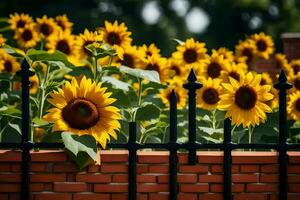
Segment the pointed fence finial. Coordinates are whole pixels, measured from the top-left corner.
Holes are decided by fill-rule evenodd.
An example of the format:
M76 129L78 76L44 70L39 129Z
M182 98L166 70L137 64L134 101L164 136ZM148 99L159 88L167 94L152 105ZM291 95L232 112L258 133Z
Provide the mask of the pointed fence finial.
M185 89L192 90L196 90L201 88L202 86L202 84L198 82L197 81L197 77L195 72L194 69L191 69L190 73L189 74L187 79L188 81L188 83L183 84L183 86Z
M274 87L278 90L287 90L293 87L292 86L291 84L287 82L287 78L285 74L284 70L281 70L280 74L278 78L278 83L274 84Z

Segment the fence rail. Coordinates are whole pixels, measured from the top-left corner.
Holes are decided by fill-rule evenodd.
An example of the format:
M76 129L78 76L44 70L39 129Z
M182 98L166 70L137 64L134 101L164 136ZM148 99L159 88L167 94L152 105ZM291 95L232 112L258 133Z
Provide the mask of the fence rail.
M136 141L136 122L129 122L129 139L128 143L116 144L108 144L108 148L120 148L129 150L129 162L128 169L129 179L128 188L128 200L136 200L137 188L136 174L137 162L137 150L146 148L159 149L165 149L170 152L169 161L169 200L177 200L178 188L177 176L178 164L177 149L185 149L189 151L189 164L194 166L197 162L196 153L197 149L221 149L224 153L224 159L223 163L224 175L224 180L223 184L224 188L224 200L232 200L232 174L231 170L232 164L232 157L231 152L235 149L276 149L279 153L279 200L287 200L287 166L288 160L287 151L290 149L300 149L300 144L287 144L287 126L286 95L286 91L292 87L288 82L283 70L278 79L279 83L275 84L275 88L279 91L279 139L278 143L270 144L233 144L231 138L231 120L228 118L224 119L224 138L223 143L211 144L201 144L196 141L196 90L203 86L197 80L195 73L192 69L188 77L188 82L183 87L189 91L188 94L189 100L188 104L189 112L188 118L189 124L189 139L187 143L177 143L177 101L176 94L173 90L170 96L170 120L169 124L170 128L170 142L161 144L151 143L141 144ZM29 89L30 85L29 78L34 73L29 70L29 65L25 59L21 66L21 70L19 74L22 78L22 143L0 143L0 148L17 148L22 150L22 171L21 194L21 200L29 200L30 168L30 150L34 148L62 148L65 146L61 143L34 143L29 141L30 120L29 101Z

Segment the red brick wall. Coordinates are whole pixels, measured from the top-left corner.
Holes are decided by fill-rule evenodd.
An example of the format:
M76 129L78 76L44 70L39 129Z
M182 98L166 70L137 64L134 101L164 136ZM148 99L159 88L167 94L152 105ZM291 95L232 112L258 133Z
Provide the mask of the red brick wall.
M127 184L128 178L127 171L128 151L102 151L102 166L90 166L84 171L80 172L76 165L61 151L41 151L32 153L31 172L31 196L33 200L127 200ZM234 200L277 200L278 184L278 160L277 153L273 152L233 152L233 184ZM222 166L223 157L221 152L198 152L198 164L194 166L187 165L187 154L183 153L179 154L179 160L178 179L180 192L178 196L180 200L221 200L223 187L222 183L223 179ZM161 200L168 199L168 152L138 152L138 159L137 177L138 187L138 200ZM20 167L21 153L18 151L2 151L0 153L0 200L19 200L20 184L21 176ZM288 181L289 200L300 200L300 152L289 152Z

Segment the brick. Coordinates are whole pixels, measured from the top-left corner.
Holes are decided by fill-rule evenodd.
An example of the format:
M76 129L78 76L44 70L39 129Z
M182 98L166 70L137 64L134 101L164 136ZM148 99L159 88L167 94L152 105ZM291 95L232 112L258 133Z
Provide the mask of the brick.
M148 200L148 195L146 194L137 194L137 200ZM126 200L127 200L127 199L126 198Z
M119 174L115 175L112 175L112 182L124 183L128 183L128 174Z
M199 175L199 177L198 181L201 183L219 183L223 182L223 175Z
M21 182L21 174L0 174L0 178L1 182L4 182L17 183Z
M299 200L300 198L300 194L288 194L288 200Z
M137 173L139 174L143 173L147 173L148 171L148 166L146 165L137 165Z
M88 168L88 172L90 173L94 173L99 172L100 168L100 166L98 165L89 165Z
M248 173L259 172L259 165L241 165L240 168L240 172L244 173Z
M207 184L182 184L178 187L180 187L180 191L182 192L195 193L195 191L200 192L208 192L209 190L209 185Z
M300 183L300 175L288 175L288 182L291 183Z
M246 187L246 191L249 192L257 192L255 193L264 192L276 192L278 189L278 185L276 184L247 184Z
M300 184L289 184L288 187L288 191L292 193L300 193Z
M84 193L75 193L73 196L73 200L110 200L110 195L108 194L98 194L90 192L86 192Z
M257 183L259 180L259 175L257 174L233 174L232 177L232 182L235 183Z
M36 194L34 199L37 200L72 200L72 194L61 193L43 192L45 193L40 193Z
M76 180L76 175L74 174L67 174L67 182L75 182Z
M113 193L128 192L128 185L126 184L121 184L123 185L119 184L94 184L94 192L105 193Z
M46 165L41 163L31 163L30 166L30 171L33 172L42 172L46 171Z
M11 165L9 164L0 163L0 172L10 172L11 170Z
M152 192L167 192L169 191L169 187L168 184L138 184L137 188L137 192L143 192L141 193Z
M10 193L13 192L20 192L21 188L20 184L4 183L0 183L0 192Z
M193 194L183 193L179 193L177 197L178 197L178 200L198 200L197 195L198 194Z
M223 173L223 165L211 165L210 168L210 172L213 173ZM232 165L232 169L231 167L232 173L238 173L239 171L240 166L238 165Z
M21 151L5 150L1 150L0 153L0 162L21 162L21 155L22 157Z
M96 183L107 183L111 182L111 176L106 174L77 174L76 177L76 181L79 182Z
M128 165L118 164L104 164L100 166L100 171L106 173L127 173L128 171Z
M208 165L183 165L179 166L179 172L190 173L206 173L210 170L209 169Z
M279 182L279 175L277 174L261 174L260 177L260 182L263 183L275 183Z
M199 163L202 164L222 164L223 162L223 152L197 152L198 160Z
M21 172L21 164L12 164L11 167L11 171L14 172Z
M299 165L289 165L288 168L288 173L291 174L299 174L300 173L300 169Z
M278 163L278 156L277 152L233 152L232 155L233 155L232 160L233 164L267 164Z
M72 163L65 163L61 164L55 164L53 167L53 172L61 172L59 173L68 172L76 172L80 171L77 165L76 165Z
M215 193L219 193L224 191L224 185L222 184L210 184L210 192ZM235 193L244 192L244 184L232 184L232 192L237 192Z
M181 164L188 164L188 155L184 153L178 153L178 162Z
M252 199L259 200L268 200L268 195L266 194L260 194L242 193L240 194L234 194L233 196L233 200L248 200Z
M115 194L111 194L111 200L128 200L128 194L122 194L124 193L120 194L116 193Z
M109 150L111 151L101 151L101 162L104 163L111 163L109 162L113 163L128 162L128 151L126 150L111 150L113 151Z
M138 155L138 163L156 163L161 164L159 163L164 163L168 164L169 160L169 155L167 155L170 153L166 152L167 154L163 155L162 156L160 151L159 153L161 154L157 155L154 155L152 154L156 152L151 152L147 154L145 153L147 152L142 153L144 154Z
M167 165L149 165L149 172L152 173L165 173L163 174L169 173L169 166Z
M266 173L278 173L279 171L279 165L262 165L261 168L261 172Z
M199 199L204 200L223 200L223 195L221 194L199 194Z
M169 200L169 195L167 194L150 194L149 196L149 200Z
M9 197L8 194L0 194L0 200L8 200Z
M83 192L87 191L87 185L86 183L78 182L56 182L54 183L54 187L53 191L56 192Z
M31 182L62 182L66 181L66 174L32 174L31 177Z
M289 158L289 163L294 164L299 164L300 162L300 153L298 152L288 152Z
M140 183L155 183L156 181L156 176L154 175L137 175L137 182Z
M65 152L64 151L60 151L48 150L50 151L42 150L44 151L32 152L31 155L31 161L34 162L63 162L67 161L67 156Z
M44 188L44 184L38 183L31 183L29 186L31 192L39 192L44 191L45 187Z

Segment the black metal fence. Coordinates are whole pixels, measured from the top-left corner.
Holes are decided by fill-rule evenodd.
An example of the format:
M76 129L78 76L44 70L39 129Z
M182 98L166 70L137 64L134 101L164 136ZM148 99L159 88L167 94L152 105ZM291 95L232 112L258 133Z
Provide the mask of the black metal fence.
M108 148L120 148L129 150L129 161L128 172L129 176L128 195L129 200L136 200L137 188L136 174L137 158L137 150L145 148L160 149L165 149L170 152L169 161L169 200L176 200L178 192L177 172L178 166L177 150L181 149L185 149L189 151L189 164L193 165L197 163L197 158L196 153L197 149L221 149L224 153L224 159L223 163L224 173L224 200L232 200L232 171L231 173L232 157L231 152L235 149L273 149L279 151L279 200L287 200L287 168L288 160L287 151L290 149L300 149L300 144L287 144L287 125L286 120L287 116L286 103L286 91L292 87L288 82L283 70L278 79L279 83L275 84L275 88L279 91L279 139L278 143L270 144L235 144L231 142L231 120L228 118L224 120L224 138L223 143L213 144L203 144L196 142L196 90L203 86L198 82L195 74L192 69L188 77L188 81L183 87L188 90L188 95L189 99L188 104L188 121L189 141L186 143L177 143L177 103L176 94L173 90L170 96L170 139L169 143L160 144L152 143L141 144L136 141L136 122L129 122L129 139L128 143L118 144L108 144ZM0 143L0 148L18 148L22 150L22 171L21 194L21 200L29 200L30 170L29 165L30 163L30 150L34 148L62 148L65 146L61 143L34 143L29 141L30 120L29 99L29 89L30 85L29 78L34 73L29 70L29 65L25 59L21 66L21 70L19 74L22 78L22 143Z

